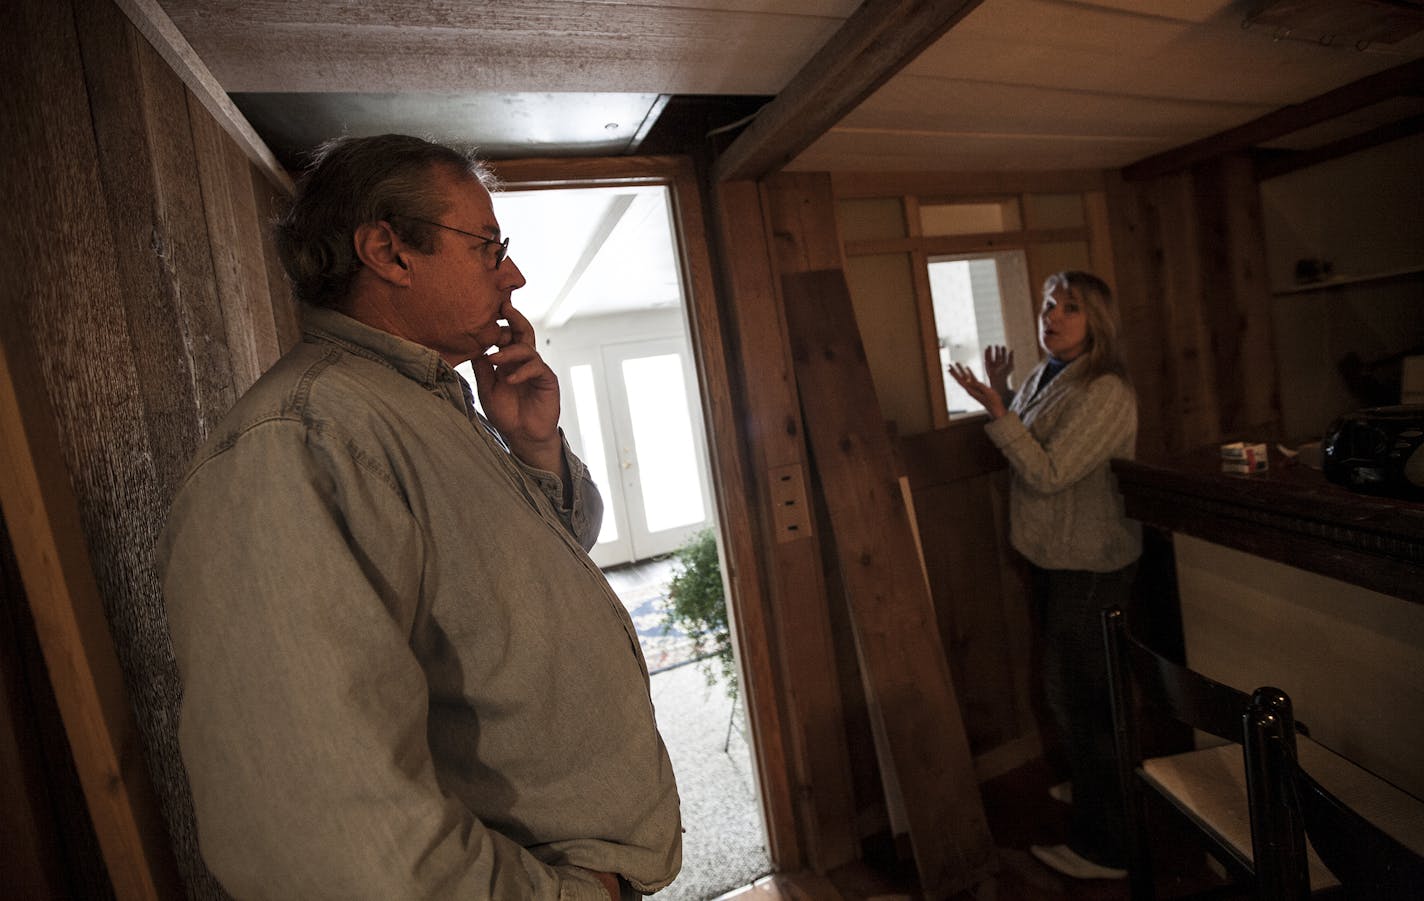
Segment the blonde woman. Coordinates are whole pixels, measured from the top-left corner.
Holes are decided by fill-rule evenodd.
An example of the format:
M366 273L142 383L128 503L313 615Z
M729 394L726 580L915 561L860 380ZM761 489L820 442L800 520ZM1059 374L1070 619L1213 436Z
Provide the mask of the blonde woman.
M1063 271L1048 278L1044 285L1038 337L1046 356L1013 394L1007 386L1014 359L1002 346L985 351L986 384L960 363L949 366L950 375L990 414L986 431L1011 466L1010 542L1030 563L1043 657L1045 703L1064 742L1071 783L1070 843L1031 847L1032 854L1048 866L1074 878L1123 878L1123 804L1114 779L1112 733L1099 611L1108 605L1128 606L1141 542L1138 524L1126 518L1109 461L1134 456L1137 422L1136 400L1121 357L1110 289L1099 277L1080 271Z

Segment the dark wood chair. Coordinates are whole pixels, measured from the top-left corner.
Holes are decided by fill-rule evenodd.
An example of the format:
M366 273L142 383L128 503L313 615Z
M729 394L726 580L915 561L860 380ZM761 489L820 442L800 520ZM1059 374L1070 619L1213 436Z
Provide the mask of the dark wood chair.
M1219 860L1238 884L1258 898L1283 901L1316 898L1386 901L1424 897L1424 803L1297 731L1290 698L1281 690L1263 686L1250 694L1214 681L1158 654L1131 636L1122 611L1114 608L1102 612L1120 780L1125 800L1131 895L1134 901L1155 898L1154 876L1147 832L1146 789L1158 794L1204 837L1203 846ZM1143 716L1165 716L1226 741L1218 746L1144 759L1141 752Z
M1113 607L1102 612L1120 782L1125 804L1130 895L1136 901L1155 899L1154 871L1147 829L1149 790L1164 798L1203 839L1202 846L1224 866L1235 882L1261 899L1289 899L1306 877L1297 871L1306 858L1291 787L1295 729L1288 697L1281 691L1264 687L1251 694L1210 679L1164 657L1133 638L1121 610ZM1144 759L1142 749L1145 719L1164 716L1225 741L1221 745Z

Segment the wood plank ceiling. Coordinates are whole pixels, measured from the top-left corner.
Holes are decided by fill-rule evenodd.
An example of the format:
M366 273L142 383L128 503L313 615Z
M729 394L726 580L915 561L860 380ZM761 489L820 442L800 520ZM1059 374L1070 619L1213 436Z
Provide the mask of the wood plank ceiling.
M540 153L616 153L633 151L667 97L677 95L776 95L803 70L827 61L816 57L862 4L852 0L517 0L501 3L329 0L158 0L199 56L267 140L283 150L337 133L405 130L478 144L493 158ZM979 170L1120 167L1235 126L1424 55L1424 33L1407 33L1424 12L1415 0L1289 0L1296 17L1285 24L1269 17L1284 4L1223 0L983 0L899 73L867 83L876 89L795 157L788 168L802 170ZM1310 146L1424 113L1417 91L1296 136L1292 147ZM897 23L961 5L931 0L867 0L892 37ZM1391 35L1319 19L1347 7L1368 22L1399 25Z

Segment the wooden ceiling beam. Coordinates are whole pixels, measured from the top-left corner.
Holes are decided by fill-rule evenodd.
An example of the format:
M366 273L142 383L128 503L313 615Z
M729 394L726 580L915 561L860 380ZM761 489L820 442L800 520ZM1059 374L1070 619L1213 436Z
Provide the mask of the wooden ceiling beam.
M1416 94L1424 90L1424 59L1418 59L1361 79L1300 103L1287 106L1236 127L1131 164L1121 171L1127 181L1145 180L1187 168L1195 163L1229 153L1242 151L1320 123L1397 96Z
M1280 176L1308 166L1319 164L1349 154L1424 132L1424 113L1379 126L1366 132L1303 151L1281 151L1255 160L1255 178L1259 181Z
M846 22L766 106L718 159L713 172L717 181L756 178L777 171L848 114L855 107L973 10L983 0L865 0Z

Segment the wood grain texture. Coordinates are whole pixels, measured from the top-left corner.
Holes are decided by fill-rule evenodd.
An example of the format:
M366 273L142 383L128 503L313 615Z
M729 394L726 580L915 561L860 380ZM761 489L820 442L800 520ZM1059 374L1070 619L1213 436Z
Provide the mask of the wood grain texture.
M807 863L821 873L857 858L854 803L834 647L828 621L820 555L814 533L790 540L777 540L769 480L773 469L806 464L802 427L781 306L776 290L770 232L758 186L748 181L718 185L718 230L723 260L736 262L725 273L729 289L731 329L736 336L744 428L754 477L756 514L762 530L761 557L767 561L769 613L775 629L778 666L786 714L785 728L792 755L795 804Z
M1228 292L1219 300L1230 312L1215 319L1225 327L1214 334L1217 345L1234 344L1236 363L1228 365L1218 359L1217 368L1225 392L1238 399L1231 416L1222 415L1222 433L1229 437L1256 437L1279 434L1281 419L1278 375L1271 315L1271 297L1261 197L1248 155L1238 154L1218 160L1221 183L1222 224L1225 238L1217 252L1227 254Z
M230 99L229 89L219 83L157 0L114 0L134 25L146 38L152 47L199 100L212 118L221 126L271 185L283 194L290 194L293 188L291 179L278 163L270 150Z
M1167 455L1167 424L1169 415L1166 379L1162 359L1167 336L1158 307L1157 285L1150 278L1149 226L1151 215L1143 183L1130 184L1117 175L1108 180L1106 196L1112 242L1115 249L1114 265L1115 283L1121 321L1123 350L1138 398L1139 420L1137 452L1140 458L1159 459Z
M756 178L775 172L811 144L980 4L978 0L866 0L824 44L722 155L715 168L718 180Z
M261 239L261 251L267 275L268 291L278 351L283 354L301 340L298 304L293 296L275 245L273 227L290 202L289 194L279 189L274 188L257 166L251 165L250 169L254 199Z
M861 659L871 689L870 706L886 735L905 802L917 867L926 898L945 898L974 884L996 864L993 843L987 827L945 651L939 639L934 610L914 555L914 542L893 469L892 457L860 346L848 290L840 270L783 274L782 285L802 406L816 458L819 482L824 490Z
M213 268L196 169L185 91L181 83L110 3L93 3L77 9L91 109L101 160L100 170L123 289L122 295L150 445L154 450L159 492L165 502L173 496L178 482L206 432L236 401L224 325L213 283Z
M438 92L491 91L618 91L678 94L776 94L842 23L848 12L833 8L780 13L761 3L755 9L697 8L696 4L601 3L542 0L512 4L432 4L410 0L373 5L343 0L307 0L303 2L201 2L182 0L162 5L222 86L229 92L272 91Z
M738 436L737 411L729 366L730 359L714 287L699 184L689 161L682 159L673 162L671 182L676 233L688 288L690 333L696 359L705 418L709 426L708 444L731 598L731 616L754 748L771 860L776 867L799 866L793 800L787 776L791 765L783 739L783 714L777 698L772 628L767 617L763 567L756 551L754 514L751 501L753 484Z
M7 66L4 117L10 167L3 181L3 199L9 214L5 233L5 312L0 319L5 374L4 451L2 500L52 680L95 827L116 893L122 898L174 897L178 882L105 613L136 586L135 567L147 554L144 539L161 516L145 486L155 481L121 299L121 284L71 5L36 2L19 3L0 49Z
M219 302L226 327L226 341L231 359L234 388L240 396L277 357L279 344L271 308L267 267L262 252L262 233L246 160L239 154L223 130L203 110L191 93L187 97L198 174Z
M1104 185L1104 172L1095 170L999 171L961 172L936 171L916 172L870 171L835 172L831 174L832 187L837 199L889 196L912 194L919 196L922 203L931 203L951 199L993 198L1022 193L1056 193L1101 190Z

